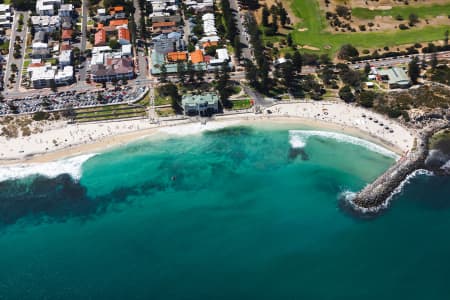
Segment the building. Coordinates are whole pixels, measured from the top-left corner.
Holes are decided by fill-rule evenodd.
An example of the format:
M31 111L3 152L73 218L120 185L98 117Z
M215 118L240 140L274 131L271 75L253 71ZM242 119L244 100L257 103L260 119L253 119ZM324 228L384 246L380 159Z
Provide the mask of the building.
M168 22L157 22L152 24L152 31L154 32L158 31L169 30L175 27L176 25L176 23L172 21Z
M130 44L126 44L121 46L121 52L122 56L130 56L131 58L132 54L132 45Z
M0 27L5 28L10 28L12 24L12 17L11 6L8 4L0 4Z
M33 28L35 32L39 31L43 31L51 33L59 29L61 25L60 20L61 20L59 16L48 16L45 15L41 16L31 16L31 21Z
M198 49L190 53L190 59L193 64L202 63L204 62L204 56L202 51Z
M406 73L402 68L392 67L394 68L382 69L378 69L376 74L378 79L379 80L388 84L390 89L403 88L407 88L411 86L411 82L410 79Z
M63 68L58 70L54 77L55 84L58 85L69 85L73 83L74 79L74 71L73 66L67 65L69 66L64 66Z
M64 41L70 41L72 39L73 31L72 29L63 29L61 35L61 39Z
M214 113L218 112L218 106L219 98L216 93L205 93L207 94L195 95L182 95L182 106L185 115L210 115Z
M73 15L74 9L73 4L62 4L58 11L58 15L61 17L72 17Z
M50 51L47 43L43 42L33 42L32 45L32 50L31 57L35 59L44 59L49 57L50 55Z
M128 26L128 19L119 19L115 20L111 20L109 23L109 26L119 27L120 26L124 26L124 25Z
M27 71L29 75L33 88L43 88L50 87L51 85L51 81L53 81L55 76L56 71L57 67L52 67L51 64L47 63L48 64L35 63L37 64L32 64L28 67Z
M183 62L187 61L187 53L185 52L169 52L167 55L167 60L170 62Z
M105 64L97 64L91 65L91 73L93 81L98 82L109 82L117 80L132 79L134 78L134 64L132 58L106 58Z
M228 54L228 50L225 48L221 48L223 49L218 49L216 50L216 54L217 58L215 58L210 61L210 65L214 66L218 66L224 64L222 63L227 62L231 59L230 58Z
M130 44L130 32L127 27L119 27L117 33L119 43L122 45Z
M40 15L41 16L54 16L57 9L61 7L62 0L37 0L36 3L35 10L36 8L36 13Z
M103 29L99 29L95 34L94 39L94 45L97 46L101 46L105 45L107 40L106 37L106 31L102 28Z
M72 64L72 50L61 50L58 58L59 62L59 66L61 67L64 67Z

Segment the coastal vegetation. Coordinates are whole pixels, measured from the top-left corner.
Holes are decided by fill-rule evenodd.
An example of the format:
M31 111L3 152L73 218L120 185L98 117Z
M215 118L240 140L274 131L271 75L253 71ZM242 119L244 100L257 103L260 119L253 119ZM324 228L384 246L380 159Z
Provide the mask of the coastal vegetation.
M396 6L389 9L377 9L371 10L367 8L358 7L352 8L351 12L352 16L357 18L364 19L373 19L378 16L391 16L400 19L407 20L410 15L414 14L419 17L422 18L441 16L446 16L446 12L450 12L450 4L444 4L442 5L436 4L432 5L408 6Z

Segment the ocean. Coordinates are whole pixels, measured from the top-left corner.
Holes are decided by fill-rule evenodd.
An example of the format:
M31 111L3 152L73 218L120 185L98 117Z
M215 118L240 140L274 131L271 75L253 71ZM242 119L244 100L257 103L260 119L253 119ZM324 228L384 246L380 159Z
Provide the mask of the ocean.
M161 134L101 153L28 168L0 167L0 299L411 299L450 299L450 178L422 174L412 178L387 209L376 216L357 215L341 208L339 196L348 191L357 192L394 163L395 155L380 147L356 138L297 125L236 126L185 136Z

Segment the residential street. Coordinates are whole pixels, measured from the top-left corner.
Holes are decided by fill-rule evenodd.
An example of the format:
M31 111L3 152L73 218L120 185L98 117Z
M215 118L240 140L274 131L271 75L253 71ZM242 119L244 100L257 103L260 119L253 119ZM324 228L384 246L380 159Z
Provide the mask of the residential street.
M231 9L235 11L234 15L235 17L237 27L239 31L240 39L240 41L242 45L242 58L246 59L253 60L253 59L250 48L249 47L249 41L247 40L248 36L246 32L246 28L243 24L243 19L244 15L240 13L239 6L237 0L229 0Z
M82 55L86 49L87 39L87 31L88 5L88 0L82 0L82 16L81 37L81 44L80 48ZM88 65L88 61L86 59L82 64L83 67L79 70L79 74L80 80L79 80L77 85L81 86L85 86L86 74Z

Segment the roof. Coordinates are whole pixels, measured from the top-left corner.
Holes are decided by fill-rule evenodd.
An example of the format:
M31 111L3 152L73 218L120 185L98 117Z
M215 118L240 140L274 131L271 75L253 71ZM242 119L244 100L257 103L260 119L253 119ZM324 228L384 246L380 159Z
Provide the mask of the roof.
M205 93L207 94L195 95L183 95L182 98L182 104L183 106L187 105L191 106L204 105L206 104L213 105L217 103L219 99L217 94L215 93Z
M172 21L168 22L157 22L152 24L153 29L154 28L165 27L172 27L176 25L176 23Z
M106 31L104 29L100 29L95 35L95 40L94 44L97 45L98 45L106 43Z
M64 29L66 30L62 30L61 38L64 40L65 39L71 39L72 37L73 30L69 29Z
M126 19L119 19L115 20L111 20L109 23L110 26L115 26L128 25L128 20Z
M107 59L106 64L100 64L91 66L92 74L95 76L109 76L132 73L134 69L134 64L132 58L110 58L112 59Z
M185 52L169 52L167 55L167 59L170 61L186 61L187 59L187 53Z
M407 84L411 81L405 71L401 68L393 67L394 68L384 69L379 69L378 71L379 75L384 76L388 75L388 83L391 84Z
M130 33L128 29L126 28L119 28L118 31L118 38L123 40L130 41Z
M204 49L205 48L213 46L218 46L218 42L216 41L207 41L208 42L204 42L202 45Z
M193 64L200 63L204 61L203 52L200 50L196 50L190 53L190 58Z
M117 6L110 8L110 11L113 13L120 12L124 10L124 7L122 6Z

